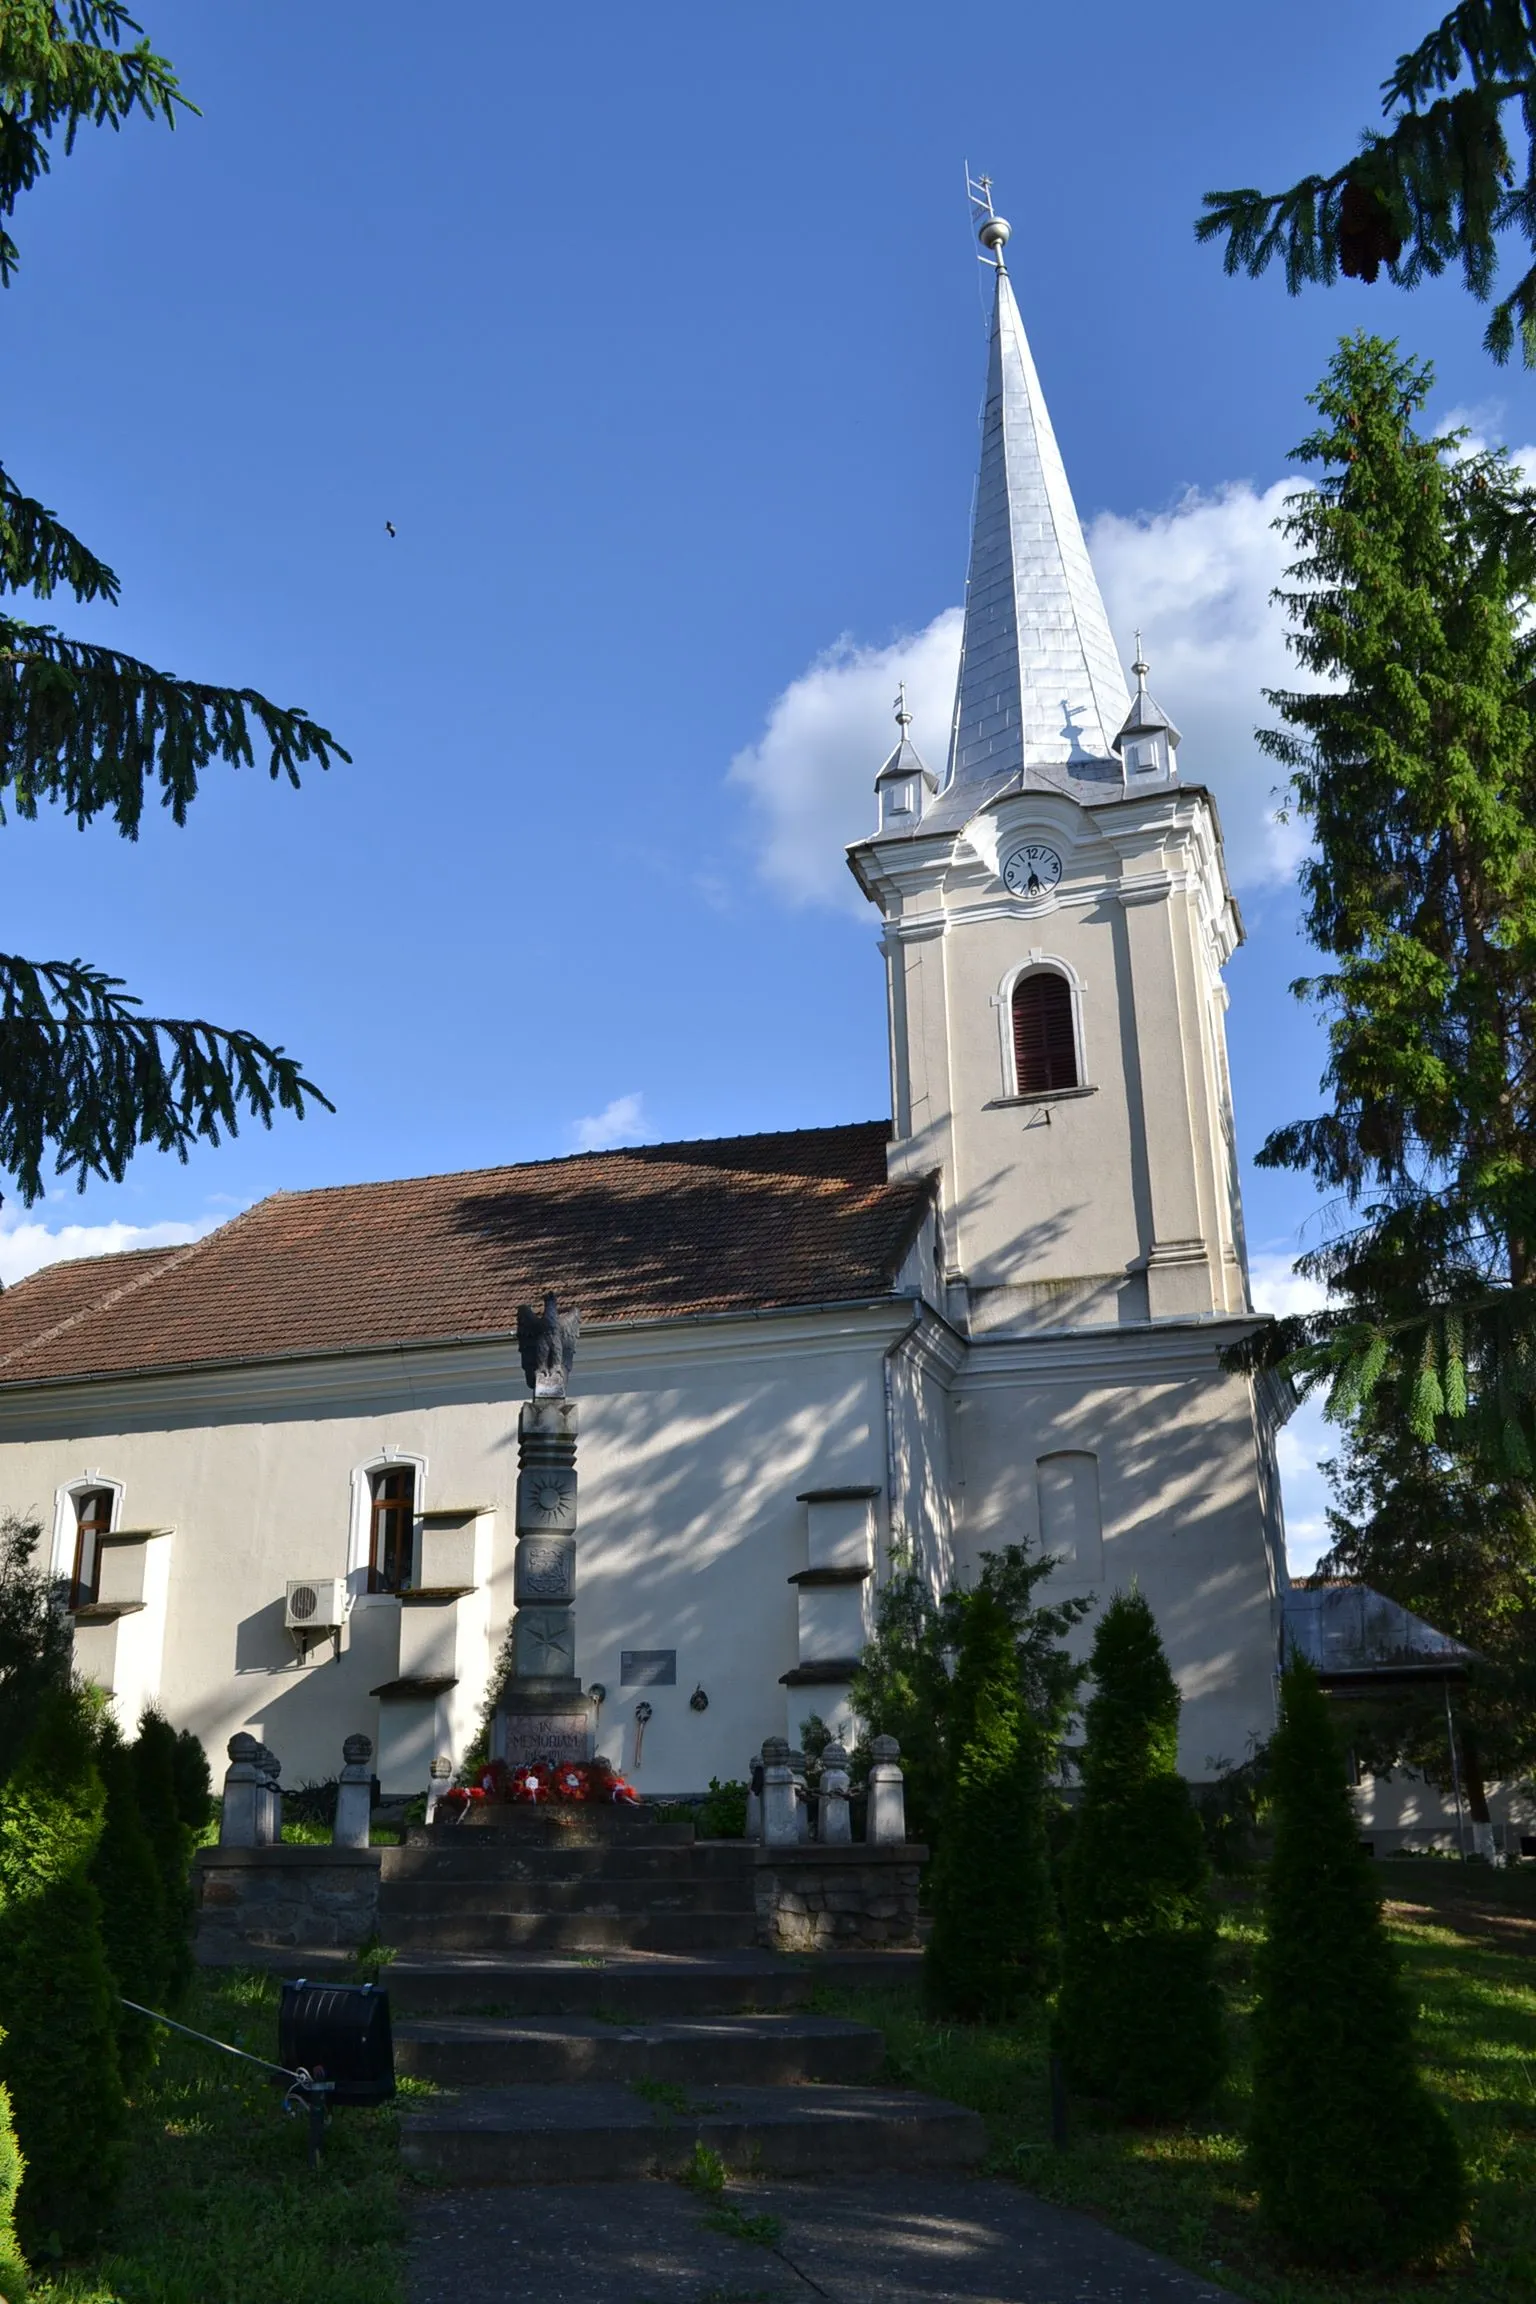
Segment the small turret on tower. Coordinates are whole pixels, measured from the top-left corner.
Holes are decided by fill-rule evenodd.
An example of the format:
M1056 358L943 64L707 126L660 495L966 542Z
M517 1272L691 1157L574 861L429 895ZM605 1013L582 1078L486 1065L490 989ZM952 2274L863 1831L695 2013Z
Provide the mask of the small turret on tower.
M1140 632L1136 636L1136 659L1132 666L1138 688L1129 713L1113 739L1113 748L1119 757L1128 790L1148 789L1177 780L1176 750L1181 740L1180 733L1150 694L1146 685L1149 667L1143 656Z
M938 779L928 768L907 735L913 717L907 705L904 681L899 687L894 716L900 733L898 743L881 768L874 785L879 801L879 831L907 831L917 828L928 798L938 789Z

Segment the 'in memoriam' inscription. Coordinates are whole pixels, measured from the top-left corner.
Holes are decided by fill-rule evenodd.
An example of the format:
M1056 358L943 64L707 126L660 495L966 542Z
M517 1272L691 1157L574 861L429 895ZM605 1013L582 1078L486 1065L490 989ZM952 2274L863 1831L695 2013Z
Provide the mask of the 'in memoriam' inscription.
M626 1686L668 1686L676 1684L676 1650L636 1650L621 1652L620 1684Z
M531 1714L509 1713L503 1715L503 1757L510 1768L542 1761L558 1765L589 1762L593 1752L587 1720L583 1714Z

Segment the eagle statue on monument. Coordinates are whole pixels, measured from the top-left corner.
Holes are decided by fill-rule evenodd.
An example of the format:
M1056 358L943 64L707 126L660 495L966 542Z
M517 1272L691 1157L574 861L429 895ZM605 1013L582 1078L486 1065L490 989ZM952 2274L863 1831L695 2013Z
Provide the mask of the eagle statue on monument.
M580 1331L580 1311L560 1314L555 1292L547 1291L542 1312L529 1303L519 1306L517 1317L517 1342L525 1380L535 1397L564 1397Z

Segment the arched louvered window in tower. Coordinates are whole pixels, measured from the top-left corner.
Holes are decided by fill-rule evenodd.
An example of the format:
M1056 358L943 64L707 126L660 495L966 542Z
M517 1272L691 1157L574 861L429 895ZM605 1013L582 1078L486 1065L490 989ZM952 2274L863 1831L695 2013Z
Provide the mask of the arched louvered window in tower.
M1071 988L1066 978L1053 969L1039 968L1019 979L1011 996L1016 1093L1024 1095L1072 1089L1080 1085Z

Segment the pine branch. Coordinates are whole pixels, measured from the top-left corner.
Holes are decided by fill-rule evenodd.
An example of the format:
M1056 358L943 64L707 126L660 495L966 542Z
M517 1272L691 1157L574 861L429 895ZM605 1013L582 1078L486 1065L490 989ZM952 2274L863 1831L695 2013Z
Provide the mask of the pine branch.
M102 599L115 606L119 596L118 578L46 506L22 493L8 474L0 467L0 593L27 591L47 599L61 584L82 601Z
M202 1021L144 1017L119 980L81 962L34 963L0 954L0 1166L14 1177L23 1203L42 1196L44 1163L51 1152L59 1175L75 1174L82 1190L89 1176L120 1182L132 1155L141 1145L174 1152L185 1162L192 1144L237 1134L240 1111L268 1126L279 1107L302 1117L307 1099L334 1109L293 1058L244 1031L223 1029Z
M203 769L217 757L236 767L254 765L256 737L269 752L269 773L298 786L300 765L351 759L334 737L300 710L279 709L253 689L232 690L178 679L114 650L65 638L54 630L0 616L0 796L9 787L17 814L32 819L43 802L62 804L81 827L110 811L124 837L137 837L147 785L156 781L176 824L183 823Z
M1224 269L1257 277L1279 260L1292 294L1308 283L1331 284L1340 272L1373 283L1382 269L1407 289L1459 261L1467 288L1482 302L1492 294L1500 233L1517 233L1536 250L1536 0L1465 0L1418 48L1402 58L1383 86L1383 112L1393 123L1387 133L1367 132L1357 155L1328 174L1310 174L1285 192L1269 194L1250 187L1206 194L1195 230L1200 243L1225 240ZM1533 268L1495 308L1484 339L1494 358L1505 360L1518 336L1527 365L1536 365L1536 274ZM1504 116L1517 105L1525 146L1524 179L1518 179Z
M0 218L13 215L17 200L51 168L49 145L56 140L68 154L81 124L121 126L136 110L174 126L176 109L197 110L181 95L174 70L143 38L125 49L124 37L142 30L119 0L0 0ZM20 258L9 232L0 225L0 287L9 284Z

